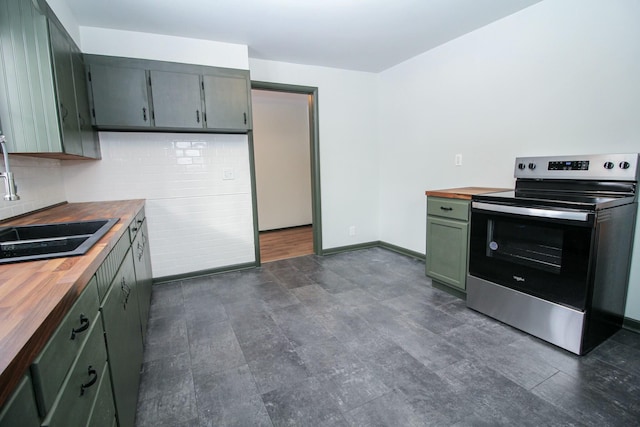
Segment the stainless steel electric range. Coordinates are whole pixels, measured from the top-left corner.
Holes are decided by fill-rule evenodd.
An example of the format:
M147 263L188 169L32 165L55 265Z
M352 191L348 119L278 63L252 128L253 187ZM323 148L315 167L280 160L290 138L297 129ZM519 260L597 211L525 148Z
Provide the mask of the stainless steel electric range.
M624 316L637 207L637 187L640 171L638 154L622 154L516 158L515 170L516 184L514 191L477 195L472 198L467 306L579 355L584 354L620 329Z

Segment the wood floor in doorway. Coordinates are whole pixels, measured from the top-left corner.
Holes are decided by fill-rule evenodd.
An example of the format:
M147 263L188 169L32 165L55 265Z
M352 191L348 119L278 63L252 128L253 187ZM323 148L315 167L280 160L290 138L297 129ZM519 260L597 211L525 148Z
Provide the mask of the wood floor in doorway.
M260 232L260 254L262 263L301 256L306 255L313 254L313 237L312 226L308 225L277 230Z

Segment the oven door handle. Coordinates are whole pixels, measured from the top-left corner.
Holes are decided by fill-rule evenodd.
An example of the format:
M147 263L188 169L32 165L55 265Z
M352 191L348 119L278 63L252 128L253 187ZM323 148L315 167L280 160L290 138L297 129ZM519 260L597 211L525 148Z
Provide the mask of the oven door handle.
M514 206L494 204L473 201L472 204L472 208L481 210L501 213L514 214L533 217L537 217L587 222L589 219L589 212L570 211L547 209L533 208Z

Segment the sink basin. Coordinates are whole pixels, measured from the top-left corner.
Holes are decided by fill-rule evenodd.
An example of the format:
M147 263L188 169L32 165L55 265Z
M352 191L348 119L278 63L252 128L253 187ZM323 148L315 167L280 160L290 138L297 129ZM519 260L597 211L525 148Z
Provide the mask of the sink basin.
M107 233L118 220L118 218L86 221L18 226L12 226L0 229L0 264L81 255L85 253L103 236Z

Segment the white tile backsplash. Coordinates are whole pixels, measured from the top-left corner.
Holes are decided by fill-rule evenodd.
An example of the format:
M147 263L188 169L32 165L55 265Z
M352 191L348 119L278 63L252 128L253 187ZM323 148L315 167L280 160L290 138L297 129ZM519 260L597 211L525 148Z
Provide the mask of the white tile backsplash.
M13 172L20 200L14 201L4 201L4 182L0 182L0 219L5 219L26 213L66 201L60 160L11 155L9 156L10 170ZM4 164L1 165L0 171L5 172Z
M102 160L89 165L79 161L64 161L62 169L67 196L70 202L142 198L147 200L146 211L149 228L153 275L158 278L255 261L248 142L247 135L100 132ZM233 168L235 180L223 180L224 169Z

